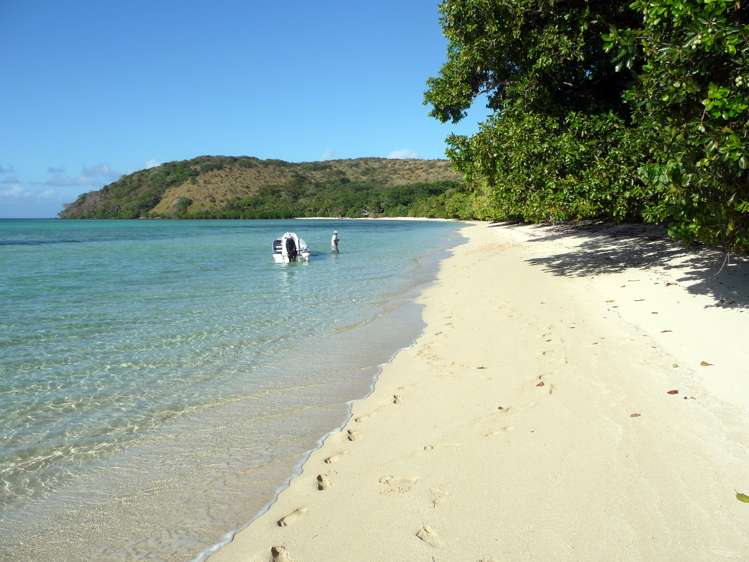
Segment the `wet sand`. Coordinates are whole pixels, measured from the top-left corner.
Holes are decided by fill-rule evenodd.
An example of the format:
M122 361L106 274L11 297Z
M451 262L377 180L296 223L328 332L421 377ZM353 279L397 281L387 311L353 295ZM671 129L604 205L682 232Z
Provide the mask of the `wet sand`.
M422 336L385 366L371 395L355 404L350 422L327 438L276 502L210 561L310 561L691 560L745 560L749 549L749 504L737 500L737 492L749 493L749 315L749 267L746 262L731 263L715 276L723 261L718 253L688 251L641 227L571 228L472 225L462 230L468 240L443 262L437 281L421 295L426 326Z

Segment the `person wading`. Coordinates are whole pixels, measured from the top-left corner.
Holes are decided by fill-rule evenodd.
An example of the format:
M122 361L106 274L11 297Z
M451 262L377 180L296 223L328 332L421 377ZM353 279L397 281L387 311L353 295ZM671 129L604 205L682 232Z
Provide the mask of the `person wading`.
M339 239L338 232L339 231L335 230L332 235L331 242L331 251L336 253L337 255L339 252Z

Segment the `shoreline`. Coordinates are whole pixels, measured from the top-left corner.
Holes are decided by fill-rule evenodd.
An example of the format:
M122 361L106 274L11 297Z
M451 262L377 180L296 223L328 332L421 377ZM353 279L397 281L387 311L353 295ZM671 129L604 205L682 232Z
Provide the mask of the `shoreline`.
M467 221L459 219L445 218L413 217L358 217L354 218L342 217L294 217L294 220L345 221L421 221L444 222L451 222L471 224L477 223L479 221Z
M199 373L205 386L196 408L184 407L189 415L174 415L180 388L168 391L164 407L151 418L167 411L165 422L150 427L113 454L102 454L37 499L6 504L1 551L16 559L61 558L110 560L155 557L165 560L190 560L230 530L247 524L248 516L262 509L324 435L347 419L351 399L369 394L376 373L398 350L410 344L422 331L421 308L414 302L418 293L435 278L439 263L460 240L458 224L427 223L358 223L344 227L351 251L340 257L324 252L308 267L278 267L268 259L266 241L271 239L279 223L260 225L259 231L232 230L198 230L207 237L181 236L195 227L170 224L169 256L197 253L226 266L207 268L216 275L181 275L187 296L208 297L209 307L198 299L189 301L199 338L190 338L192 326L185 326L184 346L204 361ZM149 342L173 327L169 308L162 308L161 323L143 322L155 335ZM315 241L315 233L326 242L328 227L308 224L303 230ZM219 350L223 359L217 360L197 353L205 341L204 349ZM301 293L309 313L296 314ZM182 352L179 361L191 368L196 362ZM217 327L213 341L201 335L211 327ZM151 286L163 286L150 268ZM257 307L255 295L273 307ZM143 392L136 395L159 398L165 394ZM97 245L98 253L110 253L106 245ZM275 326L263 327L264 319L272 319ZM172 339L163 349L175 350Z
M267 513L275 505L279 498L290 486L295 479L303 475L305 465L311 456L323 448L327 440L333 435L340 433L352 421L354 405L358 402L369 398L375 391L377 383L384 367L388 364L400 353L403 347L393 352L388 360L377 366L366 394L359 398L355 398L347 401L346 406L347 410L341 423L320 437L313 447L306 451L301 458L294 466L291 473L274 491L271 499L257 511L248 523L223 535L222 540L207 548L189 562L201 562L214 559L214 555L223 548L232 543L236 536L251 526L258 519Z
M275 560L345 560L422 559L431 554L438 560L543 559L588 560L607 559L739 559L749 546L741 531L749 520L749 508L732 496L749 488L745 472L749 426L742 413L749 404L749 352L741 350L741 326L746 324L747 267L741 262L720 280L735 297L732 305L708 286L706 267L715 261L662 240L646 261L629 239L588 232L562 232L551 227L481 225L461 228L468 241L456 247L442 263L436 280L419 297L426 326L416 341L380 368L369 396L353 402L348 421L322 438L321 446L308 454L299 474L232 541L210 557L211 561L270 560L271 547L283 547ZM602 544L600 538L615 528L618 534Z
M193 558L189 562L203 562L207 560L214 560L214 556L223 548L231 544L235 537L249 527L258 519L264 515L273 507L280 497L289 487L295 479L303 475L305 465L311 456L323 448L326 442L331 436L341 432L351 422L353 415L353 409L356 403L367 399L375 392L378 381L384 369L402 350L407 348L420 338L426 328L422 321L422 328L410 338L410 342L395 349L386 360L374 367L366 392L361 396L349 399L345 404L346 410L340 424L323 434L309 450L305 451L288 476L277 486L269 500L252 516L248 522L225 533L218 542L206 548ZM402 302L395 307L402 310L407 307L423 307L419 302L420 295L434 283L438 274L441 262L449 258L455 247L468 243L464 236L452 245L443 247L440 251L443 255L432 268L429 280L422 280L416 286L408 288L397 299ZM445 222L466 222L449 219L404 219L408 220L431 220ZM340 219L344 220L383 220L381 219ZM311 220L335 220L322 217ZM462 229L456 231L459 237ZM387 314L391 314L395 311L391 310Z

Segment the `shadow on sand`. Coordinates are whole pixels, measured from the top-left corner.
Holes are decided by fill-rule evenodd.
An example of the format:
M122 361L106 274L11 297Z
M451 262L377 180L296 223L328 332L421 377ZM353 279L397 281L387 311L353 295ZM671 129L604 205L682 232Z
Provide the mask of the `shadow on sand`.
M690 293L710 296L714 302L710 306L725 308L749 308L749 258L730 255L727 264L724 252L697 246L688 247L668 239L663 228L649 225L562 224L550 226L522 226L538 237L530 239L530 244L564 239L570 241L572 247L551 255L528 258L528 262L559 276L581 277L620 272L634 268L645 271L656 268L667 272ZM503 222L490 225L514 228L518 223Z

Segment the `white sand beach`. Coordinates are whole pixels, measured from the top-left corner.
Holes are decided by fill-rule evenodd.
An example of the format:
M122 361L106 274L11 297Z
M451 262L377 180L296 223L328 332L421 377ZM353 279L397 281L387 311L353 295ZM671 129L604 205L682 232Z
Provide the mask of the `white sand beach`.
M462 230L467 238L442 265L437 281L421 295L426 327L421 337L384 367L372 394L354 405L350 423L327 439L269 509L209 560L213 562L287 560L299 562L363 561L692 561L749 559L749 504L738 501L736 492L749 492L749 268L746 263L730 264L716 277L723 258L715 252L686 250L639 227L609 227L585 230L557 227L470 225Z

